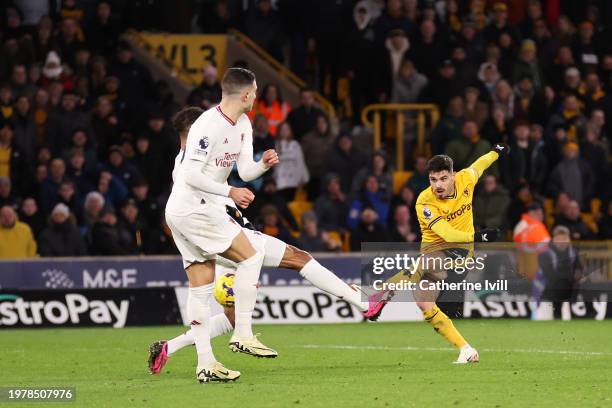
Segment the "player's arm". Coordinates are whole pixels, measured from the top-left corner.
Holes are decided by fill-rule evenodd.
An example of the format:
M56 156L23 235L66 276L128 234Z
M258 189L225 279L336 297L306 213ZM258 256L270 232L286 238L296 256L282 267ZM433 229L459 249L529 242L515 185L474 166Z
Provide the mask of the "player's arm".
M198 129L192 126L188 134L186 149L182 164L186 183L192 187L204 192L228 197L231 188L228 184L218 182L203 173L202 170L211 158L211 153L216 142L216 138L206 138L206 142L201 142L201 137L198 133Z
M429 228L439 236L446 242L456 243L465 242L474 242L474 235L473 233L461 231L451 226L445 219L441 218L430 226Z
M255 179L259 177L269 169L270 167L265 163L263 158L257 162L253 160L253 146L252 133L247 131L242 145L240 155L237 162L238 172L241 179L247 182Z
M468 167L468 169L475 177L475 183L481 175L502 155L508 154L510 150L509 146L503 143L497 143L490 152L485 154L479 158Z

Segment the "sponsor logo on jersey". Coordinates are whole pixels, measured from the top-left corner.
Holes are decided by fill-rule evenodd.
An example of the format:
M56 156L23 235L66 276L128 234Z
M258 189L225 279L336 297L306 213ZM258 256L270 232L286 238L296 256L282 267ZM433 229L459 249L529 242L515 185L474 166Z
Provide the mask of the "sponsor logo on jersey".
M217 167L221 167L225 168L229 167L233 167L234 163L239 159L240 153L239 152L237 153L226 153L222 156L215 159L215 164Z
M423 215L427 221L428 220L431 219L432 215L432 213L430 209L426 206L424 206L423 211Z
M467 204L464 204L457 210L453 212L446 217L447 221L450 221L466 213L471 210L471 203Z

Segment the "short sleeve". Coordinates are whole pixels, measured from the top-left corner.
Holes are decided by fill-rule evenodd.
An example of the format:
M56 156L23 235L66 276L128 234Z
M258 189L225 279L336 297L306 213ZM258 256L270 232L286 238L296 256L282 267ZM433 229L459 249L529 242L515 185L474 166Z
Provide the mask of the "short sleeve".
M436 223L442 219L441 213L437 207L427 204L416 204L417 216L421 224L426 226L429 230Z

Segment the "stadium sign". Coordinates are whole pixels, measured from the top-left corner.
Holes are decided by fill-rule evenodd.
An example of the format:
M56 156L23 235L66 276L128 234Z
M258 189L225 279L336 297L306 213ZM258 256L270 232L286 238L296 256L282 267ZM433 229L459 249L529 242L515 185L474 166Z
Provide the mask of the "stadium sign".
M180 323L180 316L174 292L169 288L149 290L94 290L68 291L64 290L42 291L0 291L0 327L44 327L67 326L107 326L117 328L128 326L135 326L173 324Z

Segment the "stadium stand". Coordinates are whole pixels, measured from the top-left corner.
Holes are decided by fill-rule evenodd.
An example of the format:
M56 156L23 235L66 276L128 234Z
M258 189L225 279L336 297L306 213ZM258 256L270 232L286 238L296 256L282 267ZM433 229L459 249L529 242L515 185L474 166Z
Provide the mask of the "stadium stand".
M277 176L249 183L261 202L245 212L256 225L274 234L288 233L299 245L303 215L312 208L318 236L340 244L322 245L323 250L345 250L358 239L392 239L396 206L408 203L410 222L415 222L413 200L426 184L418 156L451 151L460 167L498 141L509 143L513 151L489 171L510 199L503 227L508 237L530 205L538 202L545 210L545 226L567 225L575 239L612 239L611 173L612 73L612 4L604 0L408 1L241 1L233 0L195 1L169 12L172 2L157 0L151 2L111 1L30 2L15 0L5 3L0 14L0 193L2 237L32 235L39 245L0 251L1 257L164 254L176 254L162 214L171 186L171 171L179 140L170 125L170 117L186 103L208 108L219 102L219 72L210 65L204 70L202 83L193 87L186 100L176 98L168 81L153 78L148 67L138 62L131 44L121 37L129 30L156 32L222 34L238 30L295 74L306 86L292 107L274 82L260 83L261 96L252 116L266 119L261 133L255 124L255 154L280 144L277 132L286 120L303 155L309 177L276 193ZM361 111L371 104L435 104L440 117L430 119L411 109L393 115L381 111L380 146L371 143L371 131L362 120ZM321 93L336 109L319 105L311 89ZM368 159L374 150L384 159L384 170ZM56 249L48 244L61 236L73 243ZM416 240L419 234L406 234L405 240ZM371 209L378 217L373 230Z

